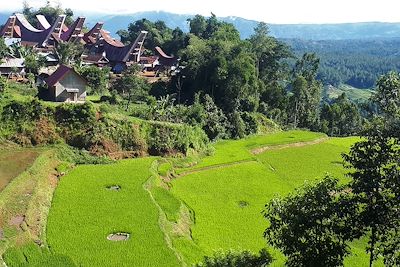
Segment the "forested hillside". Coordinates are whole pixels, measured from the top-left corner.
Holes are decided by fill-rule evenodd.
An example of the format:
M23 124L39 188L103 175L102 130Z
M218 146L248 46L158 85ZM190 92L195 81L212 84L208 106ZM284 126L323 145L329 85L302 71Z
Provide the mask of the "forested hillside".
M380 76L392 70L400 70L400 38L391 38L393 39L345 40L327 40L317 41L294 39L286 39L284 40L294 51L296 55L301 55L306 52L314 52L321 58L318 77L323 83L337 86L343 83L358 88L370 88L374 87L376 79Z

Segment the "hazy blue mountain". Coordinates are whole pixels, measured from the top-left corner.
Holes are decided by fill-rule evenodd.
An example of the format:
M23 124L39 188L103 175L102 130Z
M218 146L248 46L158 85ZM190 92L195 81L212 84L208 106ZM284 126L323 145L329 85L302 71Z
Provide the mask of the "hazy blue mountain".
M400 37L400 23L364 22L366 23L323 24L269 24L271 35L280 38L295 38L315 40L333 40L356 39L381 38L387 38ZM115 32L121 29L126 29L129 23L143 18L147 18L151 21L162 20L171 28L180 27L183 31L188 31L188 26L187 19L193 17L193 15L182 15L159 11L151 11L147 12L141 12L128 15L108 15L100 16L88 15L88 20L92 26L98 20L105 22L105 28L115 36ZM254 28L259 22L232 16L230 17L221 17L222 20L234 24L241 34L242 38L246 38L252 34Z
M280 38L289 38L315 40L335 40L356 39L387 38L400 37L400 23L365 22L365 23L324 24L269 24L271 35ZM185 31L189 30L187 19L193 17L193 15L183 15L159 11L137 12L139 13L118 15L93 14L85 12L80 12L76 11L75 16L82 15L87 17L87 26L91 27L98 21L103 21L107 30L114 36L116 36L116 32L121 29L126 29L130 23L143 18L147 18L151 21L162 20L171 28L179 27ZM234 24L241 34L242 39L250 36L258 22L253 20L249 20L238 17L221 17L222 20ZM0 15L0 25L4 24L10 14L2 12Z
M10 15L11 14L5 13L0 13L0 26L4 24L7 20Z

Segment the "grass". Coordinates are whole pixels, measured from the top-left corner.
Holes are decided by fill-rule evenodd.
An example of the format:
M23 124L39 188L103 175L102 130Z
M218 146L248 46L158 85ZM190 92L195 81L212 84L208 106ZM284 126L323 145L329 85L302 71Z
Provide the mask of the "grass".
M359 89L348 85L342 84L341 86L335 87L331 86L327 87L324 88L324 95L329 98L331 99L335 99L341 95L343 93L345 93L347 97L351 100L356 101L367 101L372 95L374 91L375 90L367 89Z
M41 151L39 155L31 166L11 181L5 189L0 194L0 228L2 231L2 239L0 243L0 253L2 253L12 246L20 247L34 240L40 240L44 244L46 239L45 233L48 211L50 207L53 192L57 182L54 169L60 163L51 149L46 151ZM14 225L10 223L15 217L24 217L23 222L19 225ZM31 151L27 150L27 155Z
M62 179L55 194L47 228L48 242L53 252L60 254L68 255L79 266L157 266L161 261L166 266L179 266L178 261L166 243L158 222L159 212L142 185L150 178L150 166L155 158L146 158L144 159L128 160L109 165L93 165L79 166ZM122 242L113 242L106 239L108 234L119 231L131 233L130 239ZM113 191L105 189L109 185L121 185L121 191Z
M14 149L10 150L10 149L5 150L1 149L0 152L0 191L4 189L8 185L10 181L31 166L39 154L37 151L25 149Z

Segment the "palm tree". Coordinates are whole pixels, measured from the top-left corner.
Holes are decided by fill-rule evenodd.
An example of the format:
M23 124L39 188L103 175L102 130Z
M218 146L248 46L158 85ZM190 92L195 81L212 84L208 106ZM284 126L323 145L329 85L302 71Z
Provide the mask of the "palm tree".
M54 51L55 56L58 58L60 64L62 64L71 65L73 61L78 61L80 58L83 52L83 46L79 43L60 42L55 46Z

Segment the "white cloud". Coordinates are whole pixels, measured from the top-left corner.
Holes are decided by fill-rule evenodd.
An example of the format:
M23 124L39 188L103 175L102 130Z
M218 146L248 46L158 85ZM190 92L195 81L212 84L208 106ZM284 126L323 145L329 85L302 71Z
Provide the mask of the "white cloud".
M131 13L142 11L163 10L176 13L187 14L197 14L208 15L212 12L219 16L238 16L250 19L260 20L271 23L326 23L349 22L375 21L396 22L400 21L399 9L400 3L398 0L328 0L247 0L243 1L221 0L156 0L150 1L128 0L87 1L77 0L58 0L50 2L61 3L63 7L69 7L75 10L79 10L87 12L122 13ZM23 0L19 0L9 1L1 0L0 5L0 10L16 10L21 8ZM45 4L46 0L28 0L29 4L34 7L38 7Z

